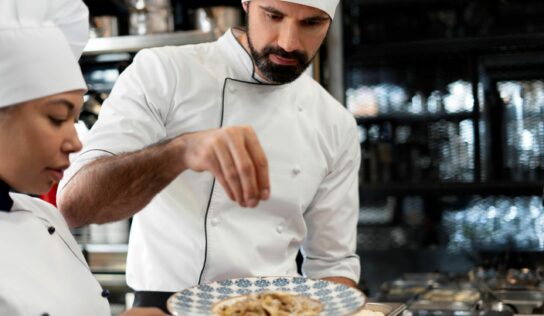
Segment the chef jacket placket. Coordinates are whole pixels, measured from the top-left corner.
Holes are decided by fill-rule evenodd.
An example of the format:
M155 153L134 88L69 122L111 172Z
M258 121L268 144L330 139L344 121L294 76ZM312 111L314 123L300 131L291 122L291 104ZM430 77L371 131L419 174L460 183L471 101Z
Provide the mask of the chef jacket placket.
M204 216L204 238L205 242L204 251L204 257L201 271L199 277L198 284L200 284L205 280L205 276L208 259L211 250L210 248L211 244L209 229L214 228L218 224L214 209L212 206L213 199L216 194L217 181L214 176L212 183L210 191L210 196L206 208ZM223 126L225 111L225 94L228 93L229 89L234 82L229 78L225 78L222 91L221 103L219 117L218 128L222 128ZM211 217L211 227L209 227L208 222Z
M217 199L219 193L218 186L219 185L214 177L210 191L210 195L204 217L204 227L205 241L204 258L201 272L199 278L198 284L207 283L206 272L209 259L213 252L215 243L214 234L209 230L214 230L214 233L219 227L220 223L219 214L216 212L221 208L217 207L221 203ZM229 108L227 100L230 100L237 97L237 93L241 91L244 86L250 87L262 84L255 82L248 82L230 78L226 78L223 85L218 128L224 127L225 117L228 113Z
M217 239L221 229L221 215L222 206L228 199L220 188L215 179L210 190L210 195L204 217L205 251L203 264L199 279L199 284L205 283L209 281L207 277L208 265L214 261L212 256L216 255L214 247L221 242ZM237 122L238 116L232 116L241 111L238 107L237 101L253 93L260 93L254 89L277 89L278 86L227 78L223 87L222 95L219 127L243 124L250 124L250 121ZM302 171L300 162L302 153L299 147L290 147L291 152L294 156L292 162L288 165L290 170L285 170L285 174L290 174L287 180L293 182L287 186L295 189L296 201L298 211L302 211L303 204L301 195L298 191L302 183L300 180L300 175ZM293 119L291 122L293 129L298 131L299 119L298 115L302 113L302 107L293 105L287 105ZM277 224L274 230L278 237L285 233L287 228L284 222ZM301 136L297 133L291 136L296 139L294 143L299 143ZM289 270L283 273L289 274L293 271ZM248 104L247 100L245 100L240 103ZM244 97L238 94L244 92ZM236 117L235 121L231 120Z

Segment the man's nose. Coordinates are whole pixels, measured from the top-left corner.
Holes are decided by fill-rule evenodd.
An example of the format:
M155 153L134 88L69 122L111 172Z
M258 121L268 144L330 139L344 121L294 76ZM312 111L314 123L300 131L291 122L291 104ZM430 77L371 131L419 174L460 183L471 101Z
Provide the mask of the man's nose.
M301 49L300 33L297 26L292 23L286 22L282 27L278 39L278 46L287 52L292 52Z

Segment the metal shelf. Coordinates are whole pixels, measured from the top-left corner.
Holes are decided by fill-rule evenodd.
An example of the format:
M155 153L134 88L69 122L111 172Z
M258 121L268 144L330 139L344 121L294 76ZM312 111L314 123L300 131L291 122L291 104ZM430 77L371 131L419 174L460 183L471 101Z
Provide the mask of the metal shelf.
M461 53L482 52L503 52L515 50L540 48L544 48L544 33L537 33L533 34L529 34L502 36L494 36L448 39L435 39L418 41L381 44L374 44L360 45L347 56L347 64L366 63L368 59L382 59L391 57L416 56L423 58L431 54L453 55Z
M542 196L544 186L544 182L501 182L479 183L450 183L394 183L372 184L360 184L360 194L380 194L400 196L409 195L440 195L444 196L449 195L484 195L489 196L494 195L517 196Z
M93 55L109 53L130 52L136 52L142 49L147 48L172 45L177 45L194 44L213 41L217 38L212 32L190 31L184 31L180 32L177 32L161 34L145 35L138 35L98 38L90 39L83 52L83 55Z
M362 125L367 125L387 123L391 123L397 125L410 125L423 123L430 122L437 122L442 120L453 121L461 121L467 119L472 119L474 115L470 112L466 111L467 112L449 113L442 113L430 114L426 113L418 114L401 113L397 114L384 114L376 116L370 117L356 117L357 124Z

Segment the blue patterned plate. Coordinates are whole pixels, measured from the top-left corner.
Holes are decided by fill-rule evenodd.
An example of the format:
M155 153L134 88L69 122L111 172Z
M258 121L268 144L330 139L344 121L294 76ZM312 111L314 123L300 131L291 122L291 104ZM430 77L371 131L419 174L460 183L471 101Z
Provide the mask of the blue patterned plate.
M189 288L177 293L170 297L167 303L168 310L172 315L193 316L207 316L212 315L212 306L217 302L242 295L273 291L278 291L307 296L322 303L325 309L318 316L339 316L350 315L361 309L365 302L365 297L360 291L344 285L322 280L317 280L300 277L255 277L251 278L232 279L214 282Z

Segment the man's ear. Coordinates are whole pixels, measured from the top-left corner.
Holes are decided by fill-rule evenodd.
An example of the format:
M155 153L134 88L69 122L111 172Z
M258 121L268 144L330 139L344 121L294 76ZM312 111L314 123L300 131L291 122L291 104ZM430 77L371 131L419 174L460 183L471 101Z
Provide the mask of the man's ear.
M249 2L251 1L246 1L242 2L242 5L245 12L246 13L248 12Z

